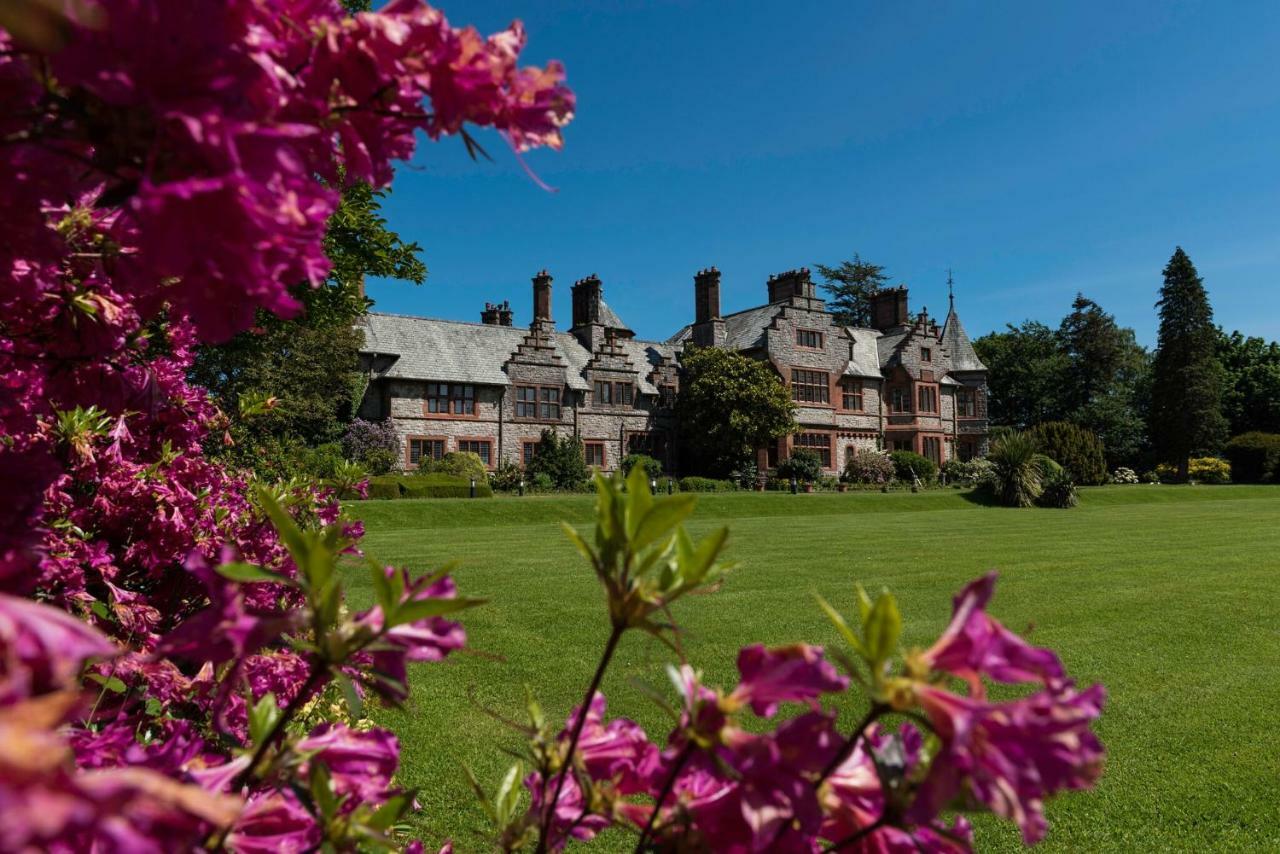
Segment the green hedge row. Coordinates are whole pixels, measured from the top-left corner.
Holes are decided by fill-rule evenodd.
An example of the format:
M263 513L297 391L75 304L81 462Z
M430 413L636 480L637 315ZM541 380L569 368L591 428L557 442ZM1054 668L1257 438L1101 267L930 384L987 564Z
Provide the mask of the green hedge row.
M422 475L386 475L369 478L368 499L388 500L404 498L469 498L471 493L470 479L454 477L437 473ZM478 481L475 488L477 498L490 498L494 495L488 482Z
M678 479L677 484L681 492L725 492L736 491L740 488L734 481L726 480L720 480L702 477L691 476Z

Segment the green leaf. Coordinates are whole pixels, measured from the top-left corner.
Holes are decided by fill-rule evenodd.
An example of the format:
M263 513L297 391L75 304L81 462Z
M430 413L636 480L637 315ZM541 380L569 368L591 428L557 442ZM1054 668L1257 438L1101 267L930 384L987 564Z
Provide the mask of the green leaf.
M363 716L363 702L351 679L340 671L335 670L334 675L344 696L349 712L354 720L360 720Z
M866 647L839 613L818 594L814 592L813 596L832 624L853 650L863 657L868 656Z
M871 660L877 667L890 657L896 649L901 632L901 618L895 599L891 593L884 591L875 602L867 621L866 636L868 651Z
M487 601L483 599L458 597L452 599L436 598L406 601L399 606L393 614L387 616L387 627L391 628L398 625L415 622L422 619L445 615L480 605Z
M216 569L217 573L230 580L241 583L250 582L264 582L291 583L288 578L257 565L241 562L232 562L219 565Z
M499 824L498 812L491 799L485 791L472 770L464 764L462 769L468 781L470 787L476 796L485 812L495 824Z
M282 507L267 488L259 488L257 495L259 503L273 524L294 560L300 568L305 564L309 551L308 545L302 531L291 516Z
M248 718L250 742L256 746L261 744L273 731L282 713L277 704L273 693L268 692L255 704L250 704Z
M677 495L658 500L652 504L632 535L632 547L638 550L669 535L692 514L696 503L696 495ZM641 470L638 465L632 472Z
M861 584L855 584L855 590L860 617L864 630L865 635L866 624L872 610L873 604L870 598Z
M108 619L110 614L110 613L106 605L101 600L95 600L90 604L90 609L92 613L102 619Z
M414 792L402 792L391 797L380 806L365 823L365 825L379 831L389 830L406 812L411 805L414 796Z
M577 530L567 523L562 521L561 526L564 533L582 555L595 566L597 562L596 556L591 547Z
M509 768L493 798L500 826L506 826L513 817L520 797L520 790L518 785L522 770L522 764L517 762Z
M123 693L127 690L127 686L120 678L113 676L109 677L103 674L97 673L89 673L88 678L102 686L103 689L114 693Z

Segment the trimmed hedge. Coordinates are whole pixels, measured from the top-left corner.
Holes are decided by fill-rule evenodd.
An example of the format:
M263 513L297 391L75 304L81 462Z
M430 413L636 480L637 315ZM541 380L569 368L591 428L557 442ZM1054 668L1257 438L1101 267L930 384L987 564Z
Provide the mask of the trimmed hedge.
M1280 434L1253 431L1236 436L1229 440L1224 449L1224 456L1230 461L1232 477L1236 482L1259 483L1274 482L1280 479Z
M437 473L421 475L392 475L369 478L369 498L383 500L405 498L470 498L470 479L459 478ZM490 498L494 495L489 483L478 480L476 484L476 498Z
M682 478L676 482L681 492L725 492L738 491L739 487L735 482L728 480L721 480L702 477L691 476Z

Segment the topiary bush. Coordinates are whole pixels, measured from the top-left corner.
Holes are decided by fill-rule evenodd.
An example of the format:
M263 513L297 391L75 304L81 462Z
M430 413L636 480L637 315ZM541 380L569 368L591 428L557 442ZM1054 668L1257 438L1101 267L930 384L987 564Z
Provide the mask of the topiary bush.
M1005 506L1016 507L1031 507L1042 493L1045 476L1035 440L1025 433L1009 433L993 443L987 458L992 464L990 487L996 499Z
M391 475L382 475L369 478L367 497L371 499L389 500L402 498L402 490L399 478Z
M414 498L471 498L471 479L433 472L434 473L404 476L399 480L403 497ZM485 480L475 480L475 498L492 498L493 490Z
M884 451L865 448L851 448L846 456L846 462L841 477L847 483L870 485L882 485L888 483L895 475L895 466L889 455Z
M680 479L677 483L681 492L729 492L738 490L738 486L734 481L691 476Z
M1067 509L1074 507L1078 504L1078 496L1075 484L1065 470L1047 477L1043 484L1043 490L1037 500L1038 506L1050 508Z
M466 480L476 479L477 483L488 483L488 470L484 463L478 455L470 452L451 452L444 455L441 459L432 461L423 467L425 472L445 475Z
M663 465L653 457L643 454L628 454L621 462L620 466L624 476L629 475L632 469L637 465L641 466L650 480L655 480L663 475Z
M1094 485L1106 483L1108 479L1104 445L1094 433L1076 424L1065 421L1054 421L1037 424L1030 432L1040 451L1055 461L1068 471L1075 482L1086 485Z
M1224 449L1224 455L1230 463L1232 479L1237 482L1252 483L1268 483L1280 480L1280 434L1253 431L1236 436L1229 440Z
M891 452L890 458L894 467L896 478L905 483L913 483L916 478L927 484L936 477L938 469L936 464L931 460L919 454L909 451L899 451Z
M779 464L777 468L777 476L789 480L793 478L803 483L810 483L815 481L819 476L822 470L822 462L818 454L805 448L798 448L793 450L790 456Z

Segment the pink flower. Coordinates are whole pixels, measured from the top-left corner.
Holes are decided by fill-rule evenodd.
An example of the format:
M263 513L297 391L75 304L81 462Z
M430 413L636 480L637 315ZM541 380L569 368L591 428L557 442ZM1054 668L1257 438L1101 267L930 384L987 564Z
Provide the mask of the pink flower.
M372 672L361 677L387 699L398 703L407 698L407 662L438 662L451 652L465 646L466 632L460 624L440 617L428 617L398 625L387 631L375 648L364 657L372 666ZM388 576L398 573L402 576L405 590L402 602L435 599L452 599L456 597L456 585L447 575L436 579L423 578L415 582L408 580L407 571L386 567ZM380 605L357 616L355 621L375 633L382 632L386 618Z
M266 792L252 797L227 837L227 847L238 854L297 854L311 850L321 842L322 830L291 790L285 789L279 792Z
M377 728L362 732L353 731L341 723L326 723L318 726L305 738L298 742L295 750L308 757L308 762L319 761L329 770L338 796L353 796L352 803L378 803L386 799L389 787L399 759L399 745L395 735L386 730Z
M916 689L922 706L943 745L917 795L911 814L925 822L962 793L999 815L1017 822L1028 845L1044 837L1047 827L1043 813L1043 799L1060 791L1091 788L1101 774L1104 749L1088 726L1099 717L1104 699L1103 686L1095 685L1081 693L1068 686L1038 692L1024 699L996 704L956 695L929 685Z
M591 779L598 782L612 782L618 793L624 795L645 792L652 792L659 763L659 750L648 739L642 728L630 720L616 719L606 725L603 721L606 704L604 694L597 692L592 701L577 746L577 755ZM560 743L566 747L581 708L575 708L559 737Z
M1031 646L987 614L984 610L994 591L997 574L992 572L968 584L954 599L952 620L937 642L920 656L920 660L930 668L954 674L969 681L976 694L982 691L979 675L983 675L1001 682L1040 682L1046 685L1065 679L1065 673L1057 655L1050 650Z
M88 659L112 656L117 650L103 635L82 621L60 610L28 600L0 593L0 705L70 687L77 683L82 667Z
M571 772L565 778L552 814L548 837L550 850L558 851L564 848L570 838L582 841L590 840L612 823L608 817L591 813L575 776ZM535 772L526 776L524 784L531 794L530 815L540 818L557 786L558 775L554 774L544 780L540 773Z
M823 657L823 647L800 644L766 649L763 645L755 644L743 648L739 653L738 666L741 677L740 683L731 696L736 701L749 703L756 714L771 718L780 702L804 702L815 708L817 699L821 694L845 690L848 685L848 678L839 673L833 665Z

